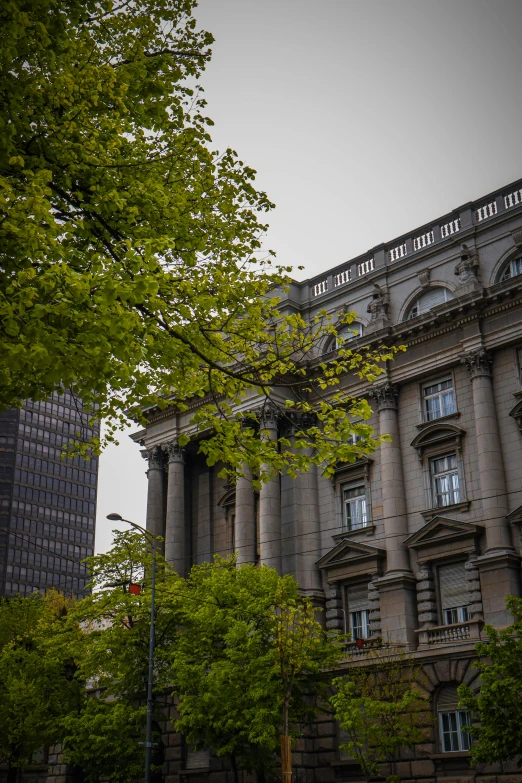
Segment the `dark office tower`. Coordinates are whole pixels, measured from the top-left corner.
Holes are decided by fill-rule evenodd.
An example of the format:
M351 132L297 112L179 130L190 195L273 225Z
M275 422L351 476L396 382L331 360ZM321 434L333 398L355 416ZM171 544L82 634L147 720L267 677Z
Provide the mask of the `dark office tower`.
M0 414L0 596L26 595L53 587L68 594L85 597L88 579L85 566L80 563L84 558L93 554L95 526L98 460L95 456L89 460L79 457L62 459L63 448L80 434L81 440L88 440L94 433L81 403L69 393L61 395L54 393L49 401L41 402L26 401L22 409L11 409Z

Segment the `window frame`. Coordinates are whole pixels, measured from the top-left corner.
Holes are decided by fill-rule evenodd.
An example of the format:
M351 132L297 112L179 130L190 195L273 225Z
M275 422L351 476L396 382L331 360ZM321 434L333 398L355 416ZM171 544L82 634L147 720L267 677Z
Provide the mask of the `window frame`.
M434 284L417 293L413 300L406 309L403 321L408 321L423 315L429 311L431 307L419 311L419 302L422 297L429 292L437 289L441 289L445 292L443 301L434 306L438 306L444 304L454 299L453 291L444 284Z
M517 255L509 259L502 267L498 278L498 282L504 282L519 276L522 275L522 255ZM513 274L513 267L514 269L516 264L520 270Z
M340 487L341 497L341 522L343 530L347 532L353 532L365 529L371 525L370 512L370 505L368 501L368 487L363 475L359 479L343 482ZM364 509L363 513L366 517L365 523L355 526L348 526L347 522L345 493L351 491L359 489L360 487L363 491L360 495L354 496L354 500L358 497L364 498Z
M338 333L333 339L329 351L336 351L344 347L353 340L361 338L364 333L364 325L359 321L355 320L349 324L342 324L337 327ZM343 337L343 341L342 345L338 345L338 338ZM350 330L358 332L350 335ZM343 335L343 331L348 331L348 335Z
M452 625L458 623L464 623L468 622L472 619L469 613L469 603L465 605L461 605L457 607L450 607L450 609L444 609L442 605L443 601L441 586L441 578L440 569L446 566L453 565L460 563L465 567L466 560L461 557L453 559L442 560L434 564L436 594L435 592L438 621L440 626ZM456 611L464 617L464 612L461 610L465 610L466 619L457 619L455 623L446 621L447 611Z
M448 710L438 710L438 725L440 742L440 746L443 753L449 753L466 752L470 750L471 746L471 737L467 732L463 732L462 727L466 725L471 725L471 714L466 710L462 710L457 708ZM456 734L458 747L449 749L445 747L445 734ZM456 728L447 732L444 729L443 717L455 716Z
M442 509L457 505L463 501L461 475L458 452L456 448L443 453L429 456L428 460L431 494L432 508ZM446 492L437 492L436 481L451 476L457 476L457 488L452 487ZM434 472L433 467L435 462L441 460L446 460L452 457L455 459L455 468L447 468L437 473ZM444 497L444 495L449 495L451 502L438 504L437 499L438 496ZM453 497L458 492L458 498Z
M354 642L358 639L370 639L371 638L369 611L370 613L369 598L367 595L368 608L352 611L350 607L349 594L349 589L361 586L366 587L366 593L368 593L370 581L361 580L360 577L346 582L343 586L342 597L345 633L350 633L351 637L350 642ZM366 632L367 636L355 636L352 632L352 616L355 614L361 614L361 626L356 626L363 628Z
M457 402L455 381L453 373L451 372L445 375L430 379L420 384L420 398L421 422L425 424L430 424L452 416L458 415L458 407ZM441 415L435 418L428 418L426 402L428 398L425 394L426 389L449 381L451 384L451 389L453 393L453 410L447 413L441 413ZM443 395L445 390L440 390L437 395L430 395L430 398Z

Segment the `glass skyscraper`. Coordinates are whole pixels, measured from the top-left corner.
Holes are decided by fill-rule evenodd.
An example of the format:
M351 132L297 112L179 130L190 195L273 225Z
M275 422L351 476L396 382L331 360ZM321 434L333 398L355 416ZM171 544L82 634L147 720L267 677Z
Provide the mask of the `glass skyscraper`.
M0 415L0 596L25 595L53 587L68 594L84 597L88 578L85 567L80 561L93 554L94 546L98 458L85 459L81 457L61 458L62 448L75 439L87 440L99 430L88 426L88 418L80 402L69 393L61 395L54 393L49 401L35 402L28 400L21 409L9 409Z

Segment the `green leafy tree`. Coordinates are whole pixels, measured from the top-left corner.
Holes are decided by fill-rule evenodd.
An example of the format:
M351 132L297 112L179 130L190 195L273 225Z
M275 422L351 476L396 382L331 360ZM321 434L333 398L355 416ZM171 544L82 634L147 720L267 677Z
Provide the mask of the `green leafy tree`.
M471 750L472 763L492 763L513 759L522 755L522 739L520 729L522 722L522 705L520 697L522 690L522 608L522 599L510 596L506 601L506 606L515 618L514 624L500 630L488 625L483 628L488 641L477 643L475 647L479 657L474 665L480 673L480 691L475 692L466 684L459 685L460 706L467 708L473 716L473 725L467 728L474 740Z
M76 676L76 666L69 650L79 629L71 630L67 619L73 604L52 590L46 597L38 595L26 598L14 597L8 600L0 600L0 759L8 765L8 783L13 783L30 762L34 753L43 747L60 741L62 735L61 722L64 712L77 710L83 699L83 684Z
M313 696L323 690L325 679L322 671L336 659L337 651L316 621L310 603L299 599L297 583L291 576L280 577L272 568L247 565L236 568L235 560L216 557L214 562L193 567L186 584L180 637L172 652L172 679L179 702L180 718L175 726L197 747L209 746L220 756L229 756L236 776L238 768L261 773L273 766L282 732L289 733L289 725L306 720L313 711Z
M390 763L392 772L387 781L398 780L394 767L401 749L410 747L426 739L432 720L429 699L423 695L418 684L420 677L419 669L402 649L384 648L368 652L364 661L350 669L348 675L333 680L336 693L330 698L334 712L346 739L340 747L358 761L367 780L380 773L381 763Z
M87 685L88 695L77 711L64 713L62 742L66 761L82 769L89 781L108 780L114 783L123 783L141 774L143 769L146 709L145 703L147 678L150 617L150 601L151 547L142 535L132 532L116 532L114 545L110 552L89 559L94 591L92 595L78 602L71 613L70 622L81 625L83 630L74 651L80 677ZM157 744L153 760L156 771L160 769L164 750L161 740L160 722L165 719L165 692L169 693L167 651L176 639L176 614L173 596L182 580L158 556L159 562L156 587L155 614L156 639L154 681L155 710L153 717L154 740ZM130 593L128 589L130 583L144 585L140 595ZM164 599L168 589L169 602L167 607Z
M350 461L375 449L378 441L365 421L371 413L366 400L355 400L341 390L340 377L349 372L371 381L382 371L382 360L393 357L395 350L350 351L345 347L330 362L319 361L316 347L336 332L325 312L307 325L300 316L280 314L274 288L287 283L289 269L273 266L271 256L260 254L265 224L259 220L273 205L253 186L254 172L231 150L213 152L203 97L196 85L210 56L211 35L196 29L193 0L5 0L0 12L0 408L16 405L25 398L42 399L55 390L72 389L94 415L106 419L108 440L129 412L143 422L143 409L155 405L186 411L188 399L202 398L195 425L214 434L202 443L210 465L221 459L232 471L245 462L262 473L287 467L292 474L313 462L331 472L337 460ZM234 405L248 395L305 413L314 412L314 426L298 427L299 455L283 439L278 444L260 437L254 420L243 423L233 415ZM353 445L354 431L363 439Z

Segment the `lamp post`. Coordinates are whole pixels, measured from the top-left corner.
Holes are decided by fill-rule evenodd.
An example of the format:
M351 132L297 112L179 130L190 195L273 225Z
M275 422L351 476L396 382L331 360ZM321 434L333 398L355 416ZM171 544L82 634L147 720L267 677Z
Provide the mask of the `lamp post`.
M145 748L145 783L150 783L151 777L151 770L152 729L153 693L153 677L154 657L155 635L155 590L156 568L156 538L148 531L133 521L123 518L120 514L112 513L106 516L110 521L120 521L125 522L141 532L152 544L152 569L151 592L150 627L149 644L148 669L147 700L146 733Z

